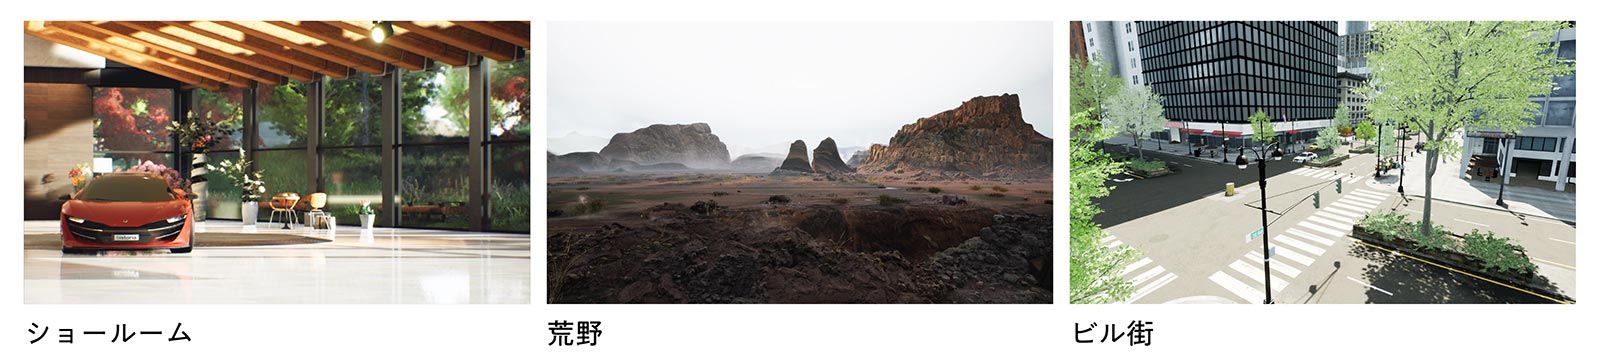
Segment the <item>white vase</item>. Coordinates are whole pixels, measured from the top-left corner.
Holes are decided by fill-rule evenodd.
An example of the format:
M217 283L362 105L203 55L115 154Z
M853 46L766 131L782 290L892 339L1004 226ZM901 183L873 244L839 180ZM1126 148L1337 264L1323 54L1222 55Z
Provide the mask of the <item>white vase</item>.
M258 202L250 201L250 202L241 202L241 220L243 225L255 225L257 221L259 209L258 206Z
M375 214L367 214L365 215L360 215L362 227L364 229L369 229L369 230L373 228L375 223Z

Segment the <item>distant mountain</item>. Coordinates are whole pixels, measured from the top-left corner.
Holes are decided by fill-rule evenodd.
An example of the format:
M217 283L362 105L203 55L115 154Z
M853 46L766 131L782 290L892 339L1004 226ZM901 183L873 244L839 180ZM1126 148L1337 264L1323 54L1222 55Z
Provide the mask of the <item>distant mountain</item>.
M625 160L635 162L641 165L649 165L667 163L678 163L694 169L709 169L726 168L730 160L726 145L711 130L710 126L705 123L671 125L657 124L636 130L630 133L617 133L598 153L609 160Z
M863 174L892 174L923 178L993 178L1000 179L1023 178L1050 178L1052 171L1052 139L1044 136L1023 120L1017 95L1006 94L998 96L984 96L971 99L954 108L903 126L886 145L874 143L858 169Z
M571 131L561 137L547 138L548 146L548 150L553 153L561 154L584 151L597 151L604 147L609 142L608 138L584 135L575 131Z

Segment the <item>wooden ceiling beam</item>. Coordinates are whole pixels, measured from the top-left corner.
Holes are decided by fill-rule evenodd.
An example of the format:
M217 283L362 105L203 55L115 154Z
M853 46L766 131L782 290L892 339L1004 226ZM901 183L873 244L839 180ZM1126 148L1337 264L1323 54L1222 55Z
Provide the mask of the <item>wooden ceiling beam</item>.
M438 62L454 66L462 66L468 63L469 52L417 34L407 33L398 33L386 39L383 45L391 45L397 48L428 57ZM327 21L326 23L349 32L367 36L370 30L370 25L363 25L359 23L350 21Z
M191 53L179 47L172 47L167 44L148 41L137 36L142 31L121 25L115 22L105 22L97 25L83 22L52 22L52 25L64 25L70 27L79 32L120 38L181 59L269 85L277 85L285 83L283 76L271 73L252 66L243 64L228 58L199 50L195 48L190 48Z
M515 59L517 47L511 43L496 39L460 26L444 26L438 23L406 21L398 21L393 24L414 33L451 45L455 46L497 61L509 61Z
M326 23L313 21L269 21L266 23L282 28L287 29L363 56L385 62L395 66L409 70L421 70L427 66L427 58L398 48L394 46L377 43L367 38L365 33L358 33L352 36L347 35L344 29Z
M168 66L167 64L149 60L107 44L91 42L75 36L68 35L61 31L43 28L35 29L29 28L25 31L30 35L59 44L117 61L126 65L169 78L180 82L209 90L218 91L222 88L222 83L208 79L192 73Z
M530 46L531 37L529 25L513 21L452 21L457 25L471 30L511 44L526 48Z
M232 33L221 33L208 29L197 27L201 24L179 21L163 21L162 24L168 25L215 40L223 42L312 71L336 78L342 78L348 75L349 67L318 57L296 51L264 39L240 33L236 36ZM217 23L217 27L225 27Z
M117 43L108 39L106 35L97 33L66 22L46 22L45 28L61 34L78 38L93 44L103 45L134 57L142 58L146 61L155 62L169 67L205 78L237 87L245 87L249 85L249 80L241 76L237 76L199 63L181 58L155 49L155 48L131 42Z
M330 44L317 45L310 43L299 43L295 41L294 35L304 35L289 29L280 27L260 21L219 21L214 23L242 33L248 37L256 37L304 53L347 66L372 75L382 75L384 71L384 62L343 49Z
M197 42L194 40L209 40L200 38L189 39L177 33L168 33L164 28L177 28L154 22L124 21L117 23L170 41L195 48L216 55L235 59L241 63L292 79L304 82L312 80L316 73L304 68L254 52L246 53L231 52L218 47L214 44L206 44Z

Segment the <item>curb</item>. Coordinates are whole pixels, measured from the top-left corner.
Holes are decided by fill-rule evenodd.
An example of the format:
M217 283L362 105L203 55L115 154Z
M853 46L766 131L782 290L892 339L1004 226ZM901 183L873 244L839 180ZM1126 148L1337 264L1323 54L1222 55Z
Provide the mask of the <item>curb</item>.
M1434 198L1435 201L1446 202L1458 205L1474 207L1491 210L1500 211L1506 211L1529 217L1539 218L1549 220L1558 221L1572 226L1576 226L1576 221L1563 219L1557 217L1531 214L1512 210L1495 206L1493 207L1470 203L1461 202L1452 200ZM1426 199L1425 196L1407 193L1405 196Z

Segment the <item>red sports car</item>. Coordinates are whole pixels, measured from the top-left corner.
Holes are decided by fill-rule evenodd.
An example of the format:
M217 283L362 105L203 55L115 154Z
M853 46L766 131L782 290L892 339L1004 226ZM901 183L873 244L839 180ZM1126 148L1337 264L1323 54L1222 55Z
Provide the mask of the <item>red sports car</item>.
M86 187L64 203L61 212L63 253L84 253L106 250L168 249L173 253L186 253L192 250L191 213L194 196L181 190L170 188L163 176L147 173L116 173L93 178Z

